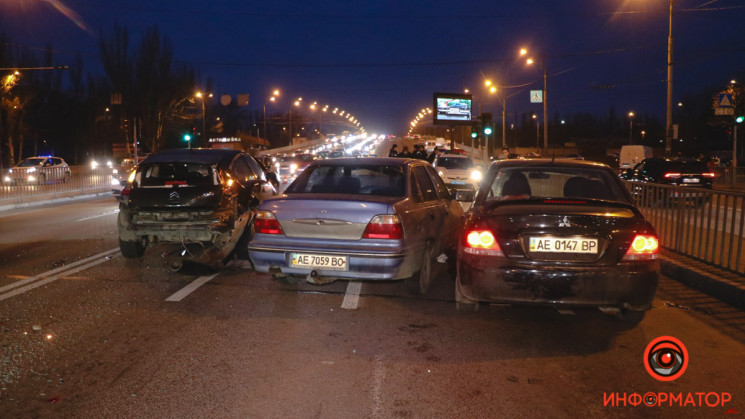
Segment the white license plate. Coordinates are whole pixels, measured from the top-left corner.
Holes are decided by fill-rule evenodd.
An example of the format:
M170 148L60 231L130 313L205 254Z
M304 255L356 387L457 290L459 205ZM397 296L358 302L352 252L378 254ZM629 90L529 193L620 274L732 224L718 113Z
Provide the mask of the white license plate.
M681 180L683 181L681 182L686 183L699 183L700 181L700 179L696 178L685 178Z
M449 183L459 185L464 185L466 181L454 180Z
M543 236L541 237L529 237L529 252L571 253L575 253L594 254L598 253L598 240L589 238L564 238Z
M326 255L318 254L311 254L291 253L291 267L310 268L320 268L330 270L348 271L347 257L345 256Z

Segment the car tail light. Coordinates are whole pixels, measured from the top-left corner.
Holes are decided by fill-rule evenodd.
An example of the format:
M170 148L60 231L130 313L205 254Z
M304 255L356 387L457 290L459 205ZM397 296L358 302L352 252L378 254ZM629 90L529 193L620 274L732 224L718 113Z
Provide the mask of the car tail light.
M711 172L705 172L707 173L702 173L702 176L707 177L713 178L715 177L715 173Z
M490 230L480 229L469 229L465 231L464 240L464 252L469 254L491 256L504 256L504 255L494 235Z
M637 260L652 260L657 259L659 252L659 242L657 237L653 235L647 235L637 234L632 241L632 242L622 260L626 261Z
M264 234L283 234L281 227L273 213L269 211L258 211L254 219L254 232Z
M398 215L376 215L367 226L363 234L362 238L373 239L401 239L403 236L403 230Z
M666 173L664 174L664 178L668 179L677 178L681 177L681 173L675 173L669 172L671 173Z
M130 195L130 190L129 186L126 186L121 192L121 197L129 197Z

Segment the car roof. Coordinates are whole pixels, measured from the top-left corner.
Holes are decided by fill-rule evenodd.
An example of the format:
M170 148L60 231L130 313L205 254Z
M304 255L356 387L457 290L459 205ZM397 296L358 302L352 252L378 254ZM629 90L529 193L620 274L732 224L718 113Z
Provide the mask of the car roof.
M197 149L175 149L159 151L149 155L142 163L186 162L189 163L215 164L224 163L230 163L237 155L246 154L240 150L226 149L213 149L199 148Z
M559 158L555 159L547 158L536 158L532 159L516 159L500 160L492 162L491 165L502 167L543 167L548 166L585 168L590 167L601 167L611 169L608 165L602 163L584 160L563 159Z
M362 158L348 157L338 158L312 161L310 165L335 165L339 166L348 165L378 165L403 166L407 164L421 163L428 165L426 161L420 159L406 158L380 157L364 157Z

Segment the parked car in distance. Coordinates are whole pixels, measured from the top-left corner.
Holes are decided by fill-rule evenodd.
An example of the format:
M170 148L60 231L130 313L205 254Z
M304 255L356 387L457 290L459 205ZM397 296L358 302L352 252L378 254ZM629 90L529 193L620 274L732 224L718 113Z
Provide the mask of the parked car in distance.
M557 307L596 307L631 322L641 321L653 300L659 282L658 237L654 229L637 208L628 192L614 171L604 164L574 160L533 159L529 160L502 160L491 164L477 192L473 205L467 214L459 243L455 296L458 309L476 309L479 302Z
M633 168L640 162L645 159L653 157L653 152L651 147L639 145L625 145L621 147L618 158L619 171L622 172L625 170Z
M4 183L9 184L21 184L25 183L42 185L48 182L68 182L71 178L71 172L67 163L61 157L43 156L26 158L8 170L3 179Z
M670 159L664 158L648 158L643 160L632 169L622 172L621 177L627 180L650 183L656 183L674 186L712 188L712 182L715 177L715 173L711 171L705 162L693 159L675 158Z
M441 154L434 158L432 165L443 180L450 187L462 187L460 188L471 187L476 188L481 180L483 175L481 168L476 166L468 156L459 154Z
M457 231L463 215L462 207L431 166L423 160L395 158L340 158L315 161L280 195L262 202L253 223L253 238L249 245L250 258L258 272L269 272L277 276L301 276L311 283L325 283L341 279L360 280L404 280L411 293L426 293L432 280L432 264L440 254L454 251Z
M135 168L135 159L131 158L123 158L116 164L112 166L111 173L111 187L112 195L117 199L119 199L121 192L126 186L129 175Z
M182 248L181 253L188 256L189 260L218 268L234 249L238 257L248 258L245 245L250 238L250 229L246 229L255 210L261 200L276 194L275 189L266 179L262 170L251 156L240 151L227 149L179 149L161 151L150 155L138 165L122 193L118 222L119 244L124 258L142 258L147 246L170 243Z

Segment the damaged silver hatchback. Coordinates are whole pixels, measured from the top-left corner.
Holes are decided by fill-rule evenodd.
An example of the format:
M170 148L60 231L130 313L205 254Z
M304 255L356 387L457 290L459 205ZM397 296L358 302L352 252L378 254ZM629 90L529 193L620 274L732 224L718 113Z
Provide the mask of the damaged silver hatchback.
M141 258L147 247L160 243L178 244L181 250L178 254L193 262L218 267L234 251L239 258L248 258L246 244L250 239L250 229L245 229L250 223L253 211L263 199L277 194L271 183L266 180L263 170L249 154L235 150L199 149L179 149L162 151L151 155L143 161L131 175L121 195L118 228L120 250L125 258ZM175 261L173 266L177 268L181 262Z

